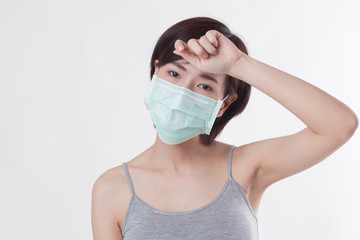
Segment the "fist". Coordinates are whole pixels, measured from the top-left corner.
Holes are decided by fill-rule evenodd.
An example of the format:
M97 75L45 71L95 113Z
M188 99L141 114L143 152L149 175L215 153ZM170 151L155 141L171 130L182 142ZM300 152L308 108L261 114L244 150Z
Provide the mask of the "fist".
M209 30L203 36L198 39L189 39L186 43L180 39L176 40L173 53L179 55L197 68L198 70L214 74L228 74L231 69L244 53L236 47L234 43L229 39L221 33L215 30Z

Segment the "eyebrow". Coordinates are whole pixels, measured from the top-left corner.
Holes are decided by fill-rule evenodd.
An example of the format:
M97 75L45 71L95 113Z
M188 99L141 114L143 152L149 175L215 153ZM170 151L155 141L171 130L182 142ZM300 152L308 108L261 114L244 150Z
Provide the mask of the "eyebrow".
M219 84L219 81L212 77L212 76L205 74L200 74L199 76L207 80L213 81L214 82L218 84ZM170 63L185 71L187 71L187 69L181 64L177 62L173 63ZM188 62L184 62L183 64L189 64Z

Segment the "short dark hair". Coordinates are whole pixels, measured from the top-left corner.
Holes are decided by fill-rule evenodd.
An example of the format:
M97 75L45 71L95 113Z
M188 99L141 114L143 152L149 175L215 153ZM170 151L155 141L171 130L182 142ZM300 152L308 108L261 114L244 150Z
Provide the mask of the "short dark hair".
M169 28L161 35L153 51L150 64L150 80L154 74L155 68L154 63L156 59L160 60L156 66L160 67L168 63L182 59L182 57L173 53L174 48L174 44L177 39L180 39L186 42L193 37L197 39L206 34L207 30L217 30L232 41L243 53L248 54L247 48L244 43L239 37L232 33L226 25L215 19L207 17L195 17L180 21ZM200 140L203 145L210 145L220 133L228 122L243 111L247 105L250 97L251 89L251 85L241 80L228 75L227 74L225 93L224 91L224 96L228 95L238 95L237 99L232 103L222 115L221 117L216 118L215 122L209 135L203 134L200 135Z

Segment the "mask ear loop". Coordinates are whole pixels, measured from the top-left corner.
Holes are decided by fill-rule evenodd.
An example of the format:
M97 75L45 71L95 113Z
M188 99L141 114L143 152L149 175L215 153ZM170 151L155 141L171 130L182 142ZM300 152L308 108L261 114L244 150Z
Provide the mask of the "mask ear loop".
M222 104L230 95L229 94L222 100L221 99ZM214 120L218 120L223 116L219 117L215 117L217 118Z
M222 101L223 102L229 97L229 93Z

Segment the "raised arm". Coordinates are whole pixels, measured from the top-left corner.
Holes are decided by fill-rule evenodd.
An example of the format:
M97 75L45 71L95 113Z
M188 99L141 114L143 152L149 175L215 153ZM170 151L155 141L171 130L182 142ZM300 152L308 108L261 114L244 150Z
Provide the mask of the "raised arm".
M303 80L263 63L244 54L232 68L229 74L246 82L255 87L275 100L291 112L307 125L307 127L296 133L289 135L256 142L250 146L254 151L258 152L258 170L257 174L258 182L265 187L279 180L304 170L316 164L331 154L344 144L354 133L358 125L358 118L350 108L340 101L322 90Z
M248 152L254 153L254 180L259 191L263 190L268 186L279 180L304 170L316 164L327 157L345 143L354 133L358 125L358 119L352 110L343 103L322 90L303 80L270 66L251 57L240 51L230 40L216 30L211 30L199 39L191 39L186 43L180 40L175 43L174 53L180 55L201 71L220 74L225 73L248 83L275 100L291 112L308 126L295 134L255 142L247 145Z

